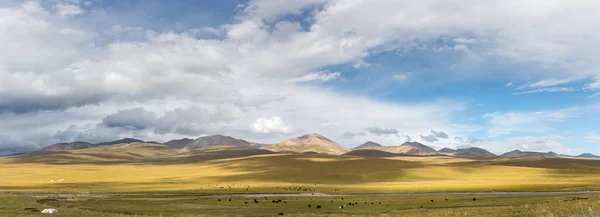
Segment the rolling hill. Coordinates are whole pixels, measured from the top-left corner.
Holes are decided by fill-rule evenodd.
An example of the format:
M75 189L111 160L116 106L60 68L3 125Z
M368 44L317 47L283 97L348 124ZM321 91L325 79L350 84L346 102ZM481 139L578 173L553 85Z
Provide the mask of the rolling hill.
M348 149L319 134L313 133L314 134L309 134L279 142L279 143L262 147L263 149L272 151L277 152L293 152L297 153L312 152L327 154L341 155L349 151Z

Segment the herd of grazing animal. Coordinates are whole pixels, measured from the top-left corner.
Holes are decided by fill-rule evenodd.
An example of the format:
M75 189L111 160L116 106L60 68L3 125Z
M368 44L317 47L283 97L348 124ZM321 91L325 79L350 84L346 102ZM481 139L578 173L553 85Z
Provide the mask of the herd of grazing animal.
M304 187L282 187L284 188L276 187L270 187L273 188L279 188L287 191L302 192L315 192L315 189ZM358 202L348 202L348 205L339 205L337 209L344 209L347 207L352 207L358 205ZM217 184L212 186L214 188L218 188L222 189L226 188L231 189L236 185L230 185L220 186ZM282 203L287 204L287 201L279 199L276 200L271 200L271 203L276 204ZM313 208L320 209L324 206L320 205L314 206L308 203L308 208ZM251 186L249 185L240 185L241 189L248 191ZM371 205L381 205L381 202L370 202ZM253 199L253 203L257 204L261 202L257 199ZM428 201L431 203L436 203L432 198ZM244 201L244 204L249 204L249 201ZM268 200L267 196L262 198L265 200ZM342 197L338 199L342 201L345 199ZM228 201L230 202L233 200L229 197ZM476 198L472 198L473 202L477 200ZM217 199L220 203L223 199ZM334 191L339 191L339 189L334 189ZM330 200L331 204L335 200ZM369 204L369 202L364 202L364 204ZM421 204L420 208L425 208ZM445 199L446 203L448 200L446 197ZM279 215L283 215L283 213L279 213ZM337 199L334 196L333 199ZM209 187L212 185L208 185Z

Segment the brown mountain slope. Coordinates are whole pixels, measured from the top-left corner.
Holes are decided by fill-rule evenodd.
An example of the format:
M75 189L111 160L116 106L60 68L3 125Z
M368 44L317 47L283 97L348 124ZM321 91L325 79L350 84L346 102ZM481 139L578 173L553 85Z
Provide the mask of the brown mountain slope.
M313 133L290 139L280 142L276 144L262 147L264 149L277 152L298 152L296 153L313 152L338 155L344 154L350 150L338 144L327 138L315 133Z
M84 142L72 142L70 143L59 143L48 146L39 151L39 152L46 153L56 152L72 150L89 148L94 147L94 145L90 143Z

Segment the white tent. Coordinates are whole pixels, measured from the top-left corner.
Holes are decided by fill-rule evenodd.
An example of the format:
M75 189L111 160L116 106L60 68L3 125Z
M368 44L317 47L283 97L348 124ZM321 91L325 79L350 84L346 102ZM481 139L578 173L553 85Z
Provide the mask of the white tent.
M49 209L45 209L40 213L49 214L58 213L58 210L50 208Z

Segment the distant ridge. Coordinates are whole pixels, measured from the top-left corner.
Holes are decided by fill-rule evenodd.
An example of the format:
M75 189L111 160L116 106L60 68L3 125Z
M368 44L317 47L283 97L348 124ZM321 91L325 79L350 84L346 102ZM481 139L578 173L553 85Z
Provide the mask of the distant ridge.
M297 153L312 152L328 154L340 155L346 153L348 149L319 134L314 133L312 134L308 134L295 138L288 139L280 142L276 144L264 146L263 149L278 152L292 152Z
M416 142L406 142L401 145L397 146L383 146L373 142L370 143L368 142L360 146L354 148L353 150L364 150L369 149L382 151L390 153L408 155L438 155L439 153L434 149L430 147L420 143Z
M48 146L39 151L40 152L57 152L70 150L83 149L88 148L95 147L95 145L90 143L78 141L77 142L63 143L59 143Z
M517 158L536 157L545 157L554 158L561 157L561 156L551 151L546 153L538 152L523 151L517 150L513 150L515 151L508 152L501 155L500 156L500 157L511 158Z
M92 148L94 147L112 145L117 144L121 144L126 143L124 144L139 142L144 142L144 141L137 139L129 138L125 138L123 139L114 141L104 142L94 144L86 142L79 141L66 143L58 143L51 145L48 146L37 152L47 153L74 150Z
M588 158L600 158L600 156L595 155L590 153L584 153L582 154L577 156L577 157Z
M139 142L145 142L142 140L131 138L125 138L123 139L114 141L106 142L96 143L95 146L111 145L118 144L125 144Z

